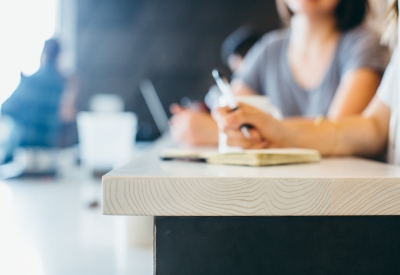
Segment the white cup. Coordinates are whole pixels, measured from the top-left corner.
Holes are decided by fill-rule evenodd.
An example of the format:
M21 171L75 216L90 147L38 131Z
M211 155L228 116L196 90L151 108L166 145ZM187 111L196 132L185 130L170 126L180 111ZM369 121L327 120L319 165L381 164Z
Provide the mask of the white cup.
M239 96L235 96L236 102L241 102L256 108L262 111L267 114L269 114L275 118L279 120L283 119L283 116L280 110L270 102L270 100L267 96L257 95L241 95ZM220 153L235 152L239 152L244 150L240 147L227 146L227 136L224 132L219 132L218 150ZM219 102L221 107L227 105L225 98L221 95Z

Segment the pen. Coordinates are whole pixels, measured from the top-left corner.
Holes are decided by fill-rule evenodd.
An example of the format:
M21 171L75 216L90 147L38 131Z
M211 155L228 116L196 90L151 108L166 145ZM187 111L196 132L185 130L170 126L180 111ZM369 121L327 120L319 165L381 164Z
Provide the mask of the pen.
M226 78L222 75L220 71L216 69L212 70L212 74L219 88L226 99L229 107L234 111L238 109L237 103L234 96L229 84ZM243 125L240 128L241 131L246 138L249 139L251 138L249 131L247 127Z

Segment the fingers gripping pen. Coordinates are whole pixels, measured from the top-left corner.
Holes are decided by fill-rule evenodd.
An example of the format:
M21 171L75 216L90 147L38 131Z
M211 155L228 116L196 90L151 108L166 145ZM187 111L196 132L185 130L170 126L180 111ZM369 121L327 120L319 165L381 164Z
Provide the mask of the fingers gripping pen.
M212 74L216 82L224 97L226 98L228 106L233 110L231 111L237 110L238 106L233 93L231 89L230 85L227 79L216 69L212 70ZM249 139L251 138L248 127L244 125L240 127L241 131L246 138Z

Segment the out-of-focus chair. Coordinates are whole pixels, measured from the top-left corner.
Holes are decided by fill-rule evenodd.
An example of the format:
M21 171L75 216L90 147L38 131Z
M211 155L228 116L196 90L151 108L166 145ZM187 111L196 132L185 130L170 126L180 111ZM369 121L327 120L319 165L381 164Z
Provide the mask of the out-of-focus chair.
M100 112L104 113L117 112L124 112L124 102L122 98L118 95L114 94L97 94L93 96L92 96L89 101L89 108L88 108L90 112Z
M80 153L82 164L93 171L107 171L127 162L133 155L137 130L137 115L131 112L123 112L124 107L123 100L117 95L107 94L93 96L89 103L89 112L78 112L77 119Z
M59 149L55 147L41 147L37 146L33 147L20 147L21 134L22 130L12 118L5 115L0 115L0 178L3 179L17 177L36 177L51 176L53 177L57 175L58 165L58 155Z
M7 161L8 156L12 153L9 151L13 149L11 148L16 146L10 146L10 142L12 142L13 129L15 125L13 121L10 117L4 115L0 115L0 164L2 164Z
M112 169L117 166L126 163L133 156L137 126L137 118L135 114L130 112L101 113L93 112L80 112L77 116L78 130L80 149L80 155L82 164L93 171L106 171Z
M138 120L136 115L131 112L124 112L124 104L122 98L117 95L111 94L104 94L93 96L89 102L89 112L78 112L77 119L81 160L83 165L91 171L105 172L114 168L127 162L133 157ZM122 219L124 224L123 229L124 231L121 245L125 246L127 241L128 245L139 247L147 247L152 245L152 239L153 217L125 217ZM90 205L97 205L96 197Z
M24 170L26 165L25 163L17 162L14 159L15 151L18 146L20 138L18 128L12 118L6 115L0 115L0 179L5 179L14 177L18 176L22 174Z

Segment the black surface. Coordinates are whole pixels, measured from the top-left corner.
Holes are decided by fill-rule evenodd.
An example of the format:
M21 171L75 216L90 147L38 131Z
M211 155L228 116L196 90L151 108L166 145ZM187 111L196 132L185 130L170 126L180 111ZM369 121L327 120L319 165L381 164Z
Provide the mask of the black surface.
M183 218L173 217L156 217L156 275L200 274L205 275L220 274L327 274L400 274L400 250L399 246L400 228L400 217L389 217L187 217Z
M211 75L212 68L221 67L227 72L220 59L220 48L223 41L230 33L244 24L256 24L266 31L278 28L281 24L275 8L275 0L167 0L76 0L77 19L76 26L77 67L80 78L79 110L86 110L88 101L94 93L115 93L121 95L125 101L126 110L136 112L139 118L138 140L151 140L159 136L158 131L138 87L138 83L144 78L152 80L166 111L172 102L179 102L185 95L194 100L201 100L214 82Z

